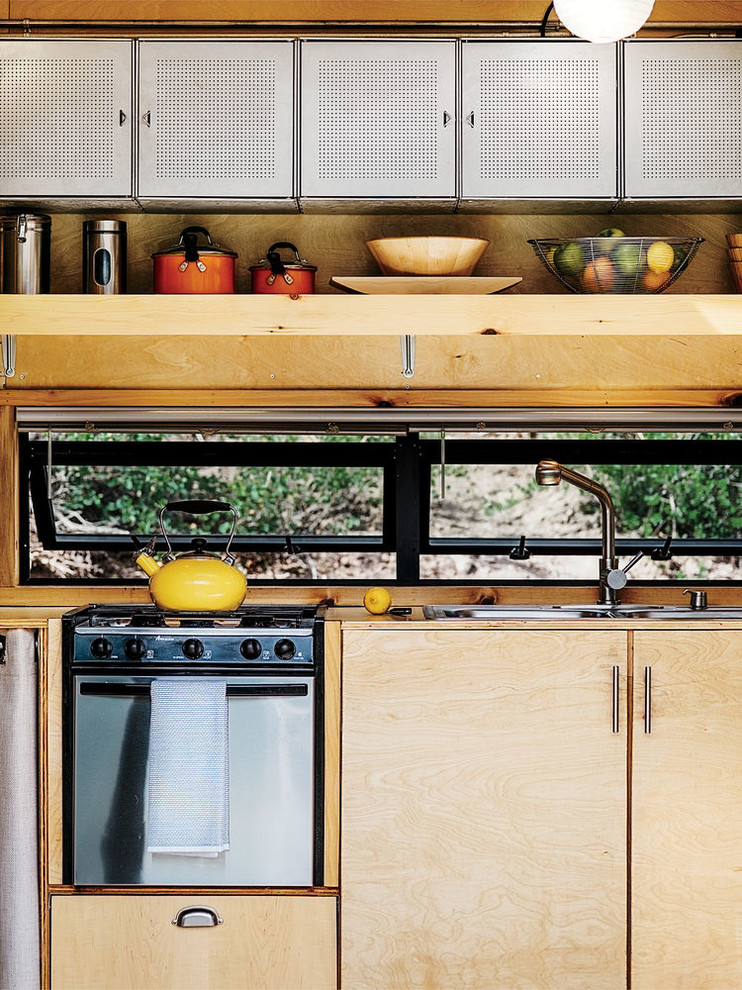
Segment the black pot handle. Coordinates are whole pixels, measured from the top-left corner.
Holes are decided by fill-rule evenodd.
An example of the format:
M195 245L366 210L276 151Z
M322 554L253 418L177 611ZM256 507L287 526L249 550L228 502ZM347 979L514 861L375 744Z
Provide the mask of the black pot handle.
M272 273L277 275L285 273L285 267L281 259L277 249L281 248L285 248L293 251L297 264L306 264L306 260L300 258L298 250L295 245L289 242L276 242L270 246L266 255L266 259L270 265Z
M199 256L197 248L198 235L202 233L211 247L213 242L208 230L199 226L189 226L182 231L178 243L180 245L184 245L185 251L185 260L188 262L195 262L199 260Z

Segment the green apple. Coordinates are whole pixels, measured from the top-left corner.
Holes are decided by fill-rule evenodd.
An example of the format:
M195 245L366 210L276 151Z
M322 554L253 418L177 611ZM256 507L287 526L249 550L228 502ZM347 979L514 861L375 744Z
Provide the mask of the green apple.
M616 267L621 274L626 275L634 275L640 265L645 260L639 244L629 243L621 243L615 247L613 254L613 260Z
M612 241L616 238L622 238L626 236L623 231L617 228L606 228L595 234L594 250L596 255L601 254L611 254L616 246Z
M573 241L571 241L558 247L555 252L553 261L554 265L559 273L565 276L575 276L581 273L585 265L584 253L581 245Z

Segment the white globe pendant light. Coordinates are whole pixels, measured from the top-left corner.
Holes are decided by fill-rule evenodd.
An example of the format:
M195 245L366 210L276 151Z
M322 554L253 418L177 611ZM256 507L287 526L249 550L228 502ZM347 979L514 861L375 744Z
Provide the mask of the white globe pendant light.
M597 43L610 43L632 35L641 28L648 18L652 10L654 0L554 0L554 10L559 20L573 35Z

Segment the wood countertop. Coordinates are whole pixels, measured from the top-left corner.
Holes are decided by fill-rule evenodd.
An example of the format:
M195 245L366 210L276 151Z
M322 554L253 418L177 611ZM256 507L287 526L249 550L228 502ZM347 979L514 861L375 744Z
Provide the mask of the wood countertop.
M638 336L663 337L742 335L742 295L570 295L402 295L336 296L327 294L301 295L26 295L0 296L0 334L28 336L231 336L246 337L390 335L451 336Z

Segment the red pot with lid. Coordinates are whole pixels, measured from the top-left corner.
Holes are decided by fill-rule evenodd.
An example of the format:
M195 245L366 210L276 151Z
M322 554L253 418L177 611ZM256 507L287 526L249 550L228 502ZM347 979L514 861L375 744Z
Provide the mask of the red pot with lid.
M155 293L170 294L228 294L235 292L235 271L236 253L222 248L213 242L208 231L201 226L189 226L182 231L177 244L153 254Z
M252 292L259 294L269 293L276 294L311 294L315 292L315 278L316 266L311 265L304 259L300 258L297 247L289 242L277 242L269 247L265 258L250 268ZM283 262L278 249L287 249L294 253L295 261Z

